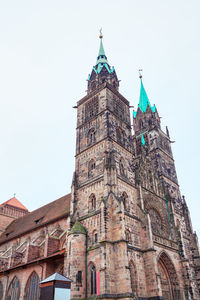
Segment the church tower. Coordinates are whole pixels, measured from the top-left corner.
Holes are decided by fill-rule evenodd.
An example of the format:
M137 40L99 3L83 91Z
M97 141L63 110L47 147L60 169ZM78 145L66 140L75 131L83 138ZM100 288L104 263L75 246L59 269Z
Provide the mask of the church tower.
M192 230L188 209L185 200L181 198L171 148L171 143L168 131L164 133L161 129L159 116L156 107L151 105L141 79L141 89L138 109L133 114L133 124L134 134L132 134L129 101L119 93L119 81L114 67L110 66L102 42L103 37L100 33L100 46L96 63L88 77L88 84L87 95L77 102L76 152L75 159L75 171L73 176L72 185L70 220L71 228L68 234L65 267L65 274L72 279L72 299L93 299L97 297L101 299L148 299L185 300L188 294L192 299L198 299L198 289L196 281L198 249L196 237Z

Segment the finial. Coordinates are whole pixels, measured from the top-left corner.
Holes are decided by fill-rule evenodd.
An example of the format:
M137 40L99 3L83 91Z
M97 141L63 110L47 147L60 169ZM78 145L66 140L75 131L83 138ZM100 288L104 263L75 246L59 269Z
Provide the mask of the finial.
M102 27L99 31L100 33L99 38L102 39L103 38L102 31Z
M139 74L139 78L142 79L142 73L140 73L144 70L140 69L138 70Z
M14 198L16 195L16 193L14 193Z

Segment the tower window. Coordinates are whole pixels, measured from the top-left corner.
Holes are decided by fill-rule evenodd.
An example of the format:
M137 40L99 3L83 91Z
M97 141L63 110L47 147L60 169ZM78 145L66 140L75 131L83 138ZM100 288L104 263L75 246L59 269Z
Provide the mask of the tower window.
M124 144L124 141L122 129L119 127L118 127L116 131L117 138L117 142L122 145Z
M91 194L89 198L89 212L91 210L95 210L96 208L96 199L95 194Z
M86 120L91 118L95 116L98 112L99 108L98 97L96 97L94 98L85 105L85 118Z
M93 176L93 173L96 166L94 159L92 159L89 161L88 170L88 176L90 176L88 177Z
M96 139L96 133L94 128L93 128L89 130L88 135L88 144L90 145L94 143L95 143Z

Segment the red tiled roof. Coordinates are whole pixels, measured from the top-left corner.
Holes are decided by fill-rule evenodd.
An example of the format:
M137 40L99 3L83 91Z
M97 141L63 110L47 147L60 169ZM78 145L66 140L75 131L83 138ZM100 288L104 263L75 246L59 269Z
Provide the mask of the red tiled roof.
M52 221L65 216L69 215L70 210L70 206L71 194L68 194L44 206L39 208L32 212L22 217L15 220L11 223L10 223L6 229L2 234L0 237L0 244L4 243L12 239L24 234Z
M0 205L0 206L9 205L22 209L28 211L28 209L15 197L14 197L10 199Z

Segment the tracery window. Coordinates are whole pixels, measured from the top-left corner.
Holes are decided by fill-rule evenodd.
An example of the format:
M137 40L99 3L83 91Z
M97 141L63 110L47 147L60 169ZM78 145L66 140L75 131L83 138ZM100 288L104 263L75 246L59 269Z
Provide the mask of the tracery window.
M93 172L94 172L96 166L95 161L96 160L92 159L89 161L88 168L88 176L93 176Z
M93 210L96 209L96 199L95 194L92 193L89 198L89 210Z
M163 228L162 224L162 220L158 212L154 209L150 209L149 212L150 217L151 221L151 225L153 233L160 235L162 234Z
M0 281L0 299L3 299L3 285Z
M114 111L118 117L119 116L121 119L124 119L124 106L121 102L121 101L115 98L113 100Z
M124 144L124 141L122 129L119 127L116 129L117 142L122 145Z
M96 97L94 98L90 101L86 103L85 108L85 117L86 121L88 119L90 119L95 116L98 112L99 108L98 97Z
M20 283L17 277L15 276L10 285L8 291L7 295L6 300L19 300L20 294Z
M40 280L39 277L36 272L33 272L30 276L27 282L25 292L24 300L38 300L39 298L39 284Z
M94 128L93 128L89 130L88 135L88 144L90 145L94 143L95 143L96 139L96 133Z

